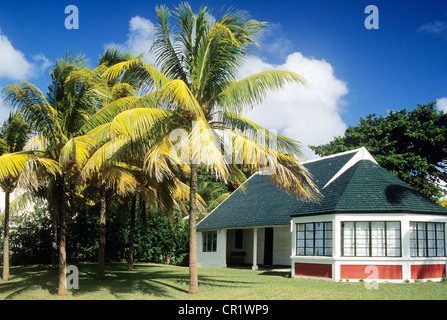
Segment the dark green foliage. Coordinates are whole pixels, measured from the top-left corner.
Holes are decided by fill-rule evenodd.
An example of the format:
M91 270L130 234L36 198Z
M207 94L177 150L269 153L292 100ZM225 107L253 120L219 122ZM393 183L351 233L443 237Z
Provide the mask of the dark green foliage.
M49 263L51 260L51 218L46 209L46 206L39 200L34 207L34 211L32 214L15 217L10 227L10 243L11 265L40 264Z
M440 186L447 180L446 168L447 164L447 115L435 109L434 102L426 105L419 105L413 110L404 109L397 111L392 111L385 117L373 114L361 119L359 125L349 127L345 132L344 136L336 138L327 144L318 146L310 146L317 154L324 156L358 148L363 146L371 153L379 164L426 196L437 200L446 193Z
M162 214L157 209L148 210L147 229L144 229L142 219L137 219L135 226L134 245L134 257L136 261L149 262L178 264L183 265L187 262L189 233L188 235L188 222L180 220L183 215L179 212L174 212L173 217L167 217Z
M180 212L176 211L169 214L164 214L148 206L145 220L140 211L135 223L134 262L148 262L167 263L179 265L184 265L188 260L188 221L181 221L184 215ZM34 264L51 264L52 221L45 204L39 201L31 214L14 218L10 236L11 252L11 265ZM67 224L67 264L73 264L81 262L97 262L99 242L99 227L98 208L83 206L78 214L71 216ZM121 262L127 260L129 245L130 202L119 203L118 201L112 201L107 216L106 243L106 262Z

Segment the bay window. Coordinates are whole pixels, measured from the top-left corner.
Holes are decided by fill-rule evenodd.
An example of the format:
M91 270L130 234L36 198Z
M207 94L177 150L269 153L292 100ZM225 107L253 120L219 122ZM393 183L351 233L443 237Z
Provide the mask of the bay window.
M300 223L296 224L296 255L313 256L332 256L332 222L313 222L311 223Z
M371 257L380 257L384 256L389 257L397 257L401 256L401 233L400 222L396 221L350 221L341 223L341 234L342 238L341 242L342 256Z
M445 223L423 222L410 222L410 253L412 257L442 257L446 256L445 245Z

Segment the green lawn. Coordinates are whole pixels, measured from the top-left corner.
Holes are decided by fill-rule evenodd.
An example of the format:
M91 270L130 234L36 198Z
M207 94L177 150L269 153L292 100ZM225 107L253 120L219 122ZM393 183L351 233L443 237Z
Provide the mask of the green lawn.
M282 274L259 270L257 271L237 269L199 268L199 283L200 295L188 295L188 268L155 264L136 264L133 272L128 272L126 263L107 264L106 269L107 280L101 281L95 280L96 264L79 264L79 290L72 289L67 297L57 297L58 270L51 270L47 265L11 267L11 279L7 282L0 281L0 299L40 299L117 300L140 299L186 300L190 299L225 300L272 300L276 299L285 300L289 299L322 300L346 299L377 300L408 300L412 299L423 300L447 300L447 282L434 282L398 284L380 283L378 289L367 289L364 282L333 282L313 280L293 279Z

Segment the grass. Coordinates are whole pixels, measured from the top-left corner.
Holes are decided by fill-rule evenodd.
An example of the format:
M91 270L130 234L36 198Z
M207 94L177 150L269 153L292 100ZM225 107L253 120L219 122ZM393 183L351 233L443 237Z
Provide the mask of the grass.
M57 297L58 270L53 270L45 265L24 266L12 267L10 280L6 282L0 279L0 300L140 300L144 299L155 300L314 300L447 300L447 282L423 282L398 284L388 283L380 283L378 289L367 289L364 282L333 282L290 278L281 273L259 270L255 271L242 269L218 268L199 268L199 285L200 295L188 295L188 289L189 279L187 267L183 267L145 263L135 264L133 271L129 272L125 263L106 264L106 280L100 281L96 280L96 264L79 264L79 289L71 289L66 297Z

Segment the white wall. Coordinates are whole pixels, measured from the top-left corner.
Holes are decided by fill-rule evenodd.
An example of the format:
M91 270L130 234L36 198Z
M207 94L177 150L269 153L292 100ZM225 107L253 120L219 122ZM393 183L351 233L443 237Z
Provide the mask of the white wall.
M217 230L217 234L216 251L214 252L203 252L202 232L197 232L197 240L198 266L200 267L204 266L211 267L226 267L226 232L225 228L224 230L220 229L221 230Z
M290 225L284 226L274 227L273 251L273 264L278 265L290 265L291 243L291 234Z
M254 243L254 230L257 230L256 264L261 266L264 262L264 247L265 227L259 227L255 228L243 228L243 239L242 248L235 249L235 229L231 229L217 230L217 245L216 252L203 252L202 247L202 232L197 232L198 262L199 266L226 267L227 262L232 252L245 252L244 263L249 264L253 264ZM273 226L273 264L278 265L290 265L291 243L291 234L290 225L284 226Z

